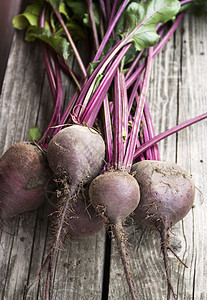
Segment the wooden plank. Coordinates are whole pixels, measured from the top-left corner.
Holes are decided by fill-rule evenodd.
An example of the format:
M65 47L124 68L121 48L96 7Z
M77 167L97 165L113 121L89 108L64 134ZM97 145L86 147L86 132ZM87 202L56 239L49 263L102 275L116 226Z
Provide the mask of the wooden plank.
M31 126L38 125L42 131L45 129L49 121L52 110L52 102L49 88L40 52L40 48L38 44L30 44L23 42L23 32L15 32L1 95L0 106L0 138L1 142L0 147L0 154L2 154L9 146L18 141L27 140L28 131ZM46 257L49 246L51 240L50 231L48 231L47 212L46 208L42 208L37 211L28 214L26 218L19 218L2 229L0 235L0 298L5 300L12 299L41 299L38 295L38 280L37 275L40 270L43 259ZM105 243L105 233L104 229L98 236L74 243L68 243L63 251L59 253L56 267L54 284L55 288L54 299L92 299L96 300L101 299L103 275L103 266ZM63 77L65 92L64 96L67 101L75 88Z
M12 23L12 17L18 13L21 1L22 0L8 0L6 1L0 1L0 34L1 38L0 49L0 90L1 92L1 88L5 70L6 69L7 61L11 44L14 30Z
M206 111L207 107L207 87L206 83L207 55L207 40L205 34L207 19L186 16L181 27L165 48L154 61L149 92L150 106L157 134L176 124ZM197 188L195 206L184 220L173 227L173 233L171 237L171 245L176 252L190 268L186 269L169 253L172 282L179 299L207 299L207 293L205 285L207 271L205 260L207 247L205 237L206 221L205 223L206 203L202 201L206 196L207 188L205 180L207 167L207 160L205 132L207 122L203 121L188 129L159 143L162 160L176 161L191 172ZM30 45L23 42L23 33L16 32L13 41L0 101L0 155L14 142L27 139L28 130L31 126L36 124L44 131L51 114L51 99L42 61L40 57L40 49L38 45ZM19 218L1 230L0 235L0 298L5 300L9 299L38 299L38 281L36 276L49 247L50 237L48 226L46 208L42 208L37 211L29 214L24 218ZM68 243L64 251L59 252L54 282L55 292L52 298L61 300L72 299L78 300L93 299L101 299L103 279L104 262L105 236L104 230L96 237L75 243ZM129 253L133 271L138 289L138 299L166 299L166 283L158 233L144 229L140 226L134 224L126 228L129 233ZM118 253L114 244L111 256L111 268L109 292L109 299L130 299ZM64 85L67 89L65 98L72 94L74 88L65 81Z
M186 15L182 24L167 45L154 61L149 90L149 100L155 129L157 134L177 124L207 111L207 77L206 73L207 67L207 39L206 35L207 21L206 17L198 18ZM207 121L205 120L159 143L161 159L164 160L177 162L192 174L196 187L195 206L184 219L173 227L171 237L171 245L180 258L187 264L188 269L184 268L173 255L169 253L171 280L179 299L207 299L207 291L206 287L207 273L206 254L207 242L205 237L207 208L206 202L207 188L206 180L207 172L207 144L206 135ZM129 233L129 241L128 250L132 268L138 292L138 299L147 300L155 300L166 299L167 287L158 233L135 224L126 229ZM118 253L114 242L112 255L110 281L109 299L130 299Z

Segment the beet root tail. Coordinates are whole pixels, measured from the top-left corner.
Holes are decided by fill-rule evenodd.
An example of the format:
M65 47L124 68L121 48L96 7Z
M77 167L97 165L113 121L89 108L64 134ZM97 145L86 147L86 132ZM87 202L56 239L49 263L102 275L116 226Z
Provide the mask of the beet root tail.
M45 298L41 297L41 299L48 300L52 300L52 290L54 274L54 268L57 254L58 250L62 245L65 238L64 227L65 224L67 219L69 209L72 204L74 195L75 195L76 190L75 186L74 188L69 187L69 186L66 182L64 185L64 193L62 197L61 195L61 204L58 209L58 212L55 219L53 221L53 225L54 237L53 242L50 248L50 251L43 264L39 274L39 278L40 284L41 285L41 279L42 273L46 266L47 265L48 265L47 270L46 283L45 294ZM41 290L41 286L40 285L40 291Z
M169 229L168 222L164 220L163 225L159 230L160 231L161 243L161 250L163 254L164 265L165 267L166 276L168 287L167 296L167 300L169 300L171 292L172 292L174 299L177 299L177 297L174 291L170 278L168 260L168 254L167 254L169 235Z
M121 259L123 265L126 278L131 296L131 297L133 300L137 300L136 292L135 289L135 285L130 268L130 264L128 259L128 255L126 245L126 234L124 233L122 224L116 224L112 226L112 228L117 244L118 249Z

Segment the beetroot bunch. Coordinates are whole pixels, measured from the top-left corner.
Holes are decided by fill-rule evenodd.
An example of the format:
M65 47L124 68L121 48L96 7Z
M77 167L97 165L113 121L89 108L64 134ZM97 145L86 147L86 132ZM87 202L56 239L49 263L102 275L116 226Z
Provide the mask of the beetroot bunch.
M40 206L45 201L48 184L51 180L56 184L51 200L51 225L53 238L50 249L39 274L40 280L46 268L46 287L44 293L40 290L43 300L52 299L52 287L55 262L58 249L63 247L67 240L83 238L96 234L105 226L115 237L132 299L137 299L137 284L133 279L133 272L130 267L129 251L124 226L125 220L132 216L136 222L159 231L168 287L167 300L171 293L176 298L170 279L168 267L167 250L172 250L169 241L169 234L171 227L185 216L191 208L194 200L195 189L192 179L184 169L173 163L161 162L157 142L186 127L207 117L206 113L155 136L147 98L147 91L153 59L171 37L185 14L185 2L175 0L121 1L101 1L93 3L89 0L81 2L83 11L74 2L49 0L34 2L30 8L40 12L39 16L33 16L32 23L27 14L23 15L28 26L26 36L28 40L41 39L43 56L51 89L54 111L47 129L37 144L23 143L12 146L2 157L0 163L0 215L1 221ZM76 90L67 104L63 104L62 70L75 82ZM89 64L85 66L75 42L84 35L90 41ZM80 74L75 73L69 66L68 58L72 51L80 68ZM14 18L14 25L20 28L19 18Z

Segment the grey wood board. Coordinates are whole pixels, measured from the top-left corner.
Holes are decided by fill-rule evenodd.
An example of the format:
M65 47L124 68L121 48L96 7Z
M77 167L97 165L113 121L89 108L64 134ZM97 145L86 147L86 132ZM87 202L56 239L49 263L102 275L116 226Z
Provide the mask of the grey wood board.
M207 87L206 82L207 56L206 17L198 18L185 16L184 21L167 45L154 61L149 89L149 95L150 107L155 128L157 134L181 122L207 111ZM161 158L164 160L175 161L187 169L192 175L197 188L196 193L195 206L183 221L173 227L171 238L172 247L181 258L188 266L187 270L169 253L172 282L179 299L207 299L206 279L207 275L206 264L206 251L207 247L205 238L206 220L205 216L207 212L206 201L207 188L205 180L207 169L207 142L205 136L207 124L205 120L159 143ZM38 45L30 45L23 42L23 33L15 32L8 63L0 103L0 153L4 152L10 145L18 141L27 139L28 129L34 125L38 125L44 131L49 120L52 111L49 88ZM19 218L0 231L0 298L6 300L15 299L38 299L38 281L36 276L49 247L50 237L47 220L47 212L44 207L24 218ZM105 234L103 230L97 237L66 245L65 251L60 251L58 257L54 284L55 288L54 299L101 299L104 262ZM137 286L139 299L155 300L160 299L166 299L166 283L158 233L144 229L138 225L134 224L126 228L129 232L129 242L128 249L133 272ZM113 250L111 256L111 268L109 292L109 299L129 299L129 294L118 253L114 242ZM65 81L67 87L66 98L73 93L73 88Z
M207 111L207 40L206 35L207 21L206 17L198 18L186 15L176 32L159 55L154 59L149 87L148 99L156 134ZM172 284L179 300L202 299L207 299L207 291L206 284L207 276L206 251L207 247L206 234L206 225L207 205L206 201L207 191L206 177L207 173L207 141L206 136L207 120L204 120L158 143L162 160L176 162L190 172L196 185L195 205L186 217L172 228L171 239L171 244L175 252L188 265L187 269L170 253L168 253ZM155 300L166 299L167 293L167 287L164 267L160 245L159 234L152 230L143 228L139 225L134 224L128 228L129 237L128 254L130 258L132 270L138 293L138 299L147 300ZM109 299L129 299L129 293L121 267L121 263L115 241L112 256L110 280Z
M52 111L52 101L42 59L40 46L35 44L29 44L24 42L22 32L15 32L3 85L0 103L0 141L1 139L0 150L1 155L10 146L17 141L28 140L28 131L31 126L38 125L41 130L45 130L50 118ZM38 295L38 279L37 275L40 270L43 259L46 257L51 239L47 221L47 212L46 208L42 208L37 211L30 213L25 217L17 219L2 229L0 236L0 298L5 300L12 299L40 299ZM77 242L68 243L64 251L60 251L56 265L54 286L55 288L54 299L101 299L102 289L105 234L104 229L97 237L91 238ZM63 83L66 100L73 93L74 88L63 75ZM73 59L70 64L74 64Z

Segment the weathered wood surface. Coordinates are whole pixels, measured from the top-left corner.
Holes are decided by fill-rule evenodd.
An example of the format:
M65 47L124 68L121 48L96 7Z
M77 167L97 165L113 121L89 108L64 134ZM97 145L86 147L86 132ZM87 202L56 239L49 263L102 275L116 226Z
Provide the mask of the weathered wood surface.
M184 20L174 36L165 48L154 61L148 96L156 132L160 132L207 110L207 37L206 33L207 23L206 17L198 18L185 16ZM206 219L207 211L206 197L207 193L207 184L205 179L207 175L207 141L206 137L207 121L205 120L159 143L162 160L176 161L191 173L197 187L196 192L195 206L183 221L173 227L171 238L171 244L174 250L188 266L187 270L169 253L172 282L179 299L207 299L207 290L206 286L207 276L207 244L206 235L207 223ZM38 45L30 45L23 42L23 33L16 32L13 40L0 100L0 154L4 152L12 143L27 139L28 130L32 125L37 125L44 130L49 119L51 111L50 93ZM17 219L0 231L0 298L5 300L38 299L38 281L36 275L40 269L41 263L46 255L50 240L45 207L24 217ZM107 281L103 282L105 242L105 232L103 231L95 237L75 243L70 243L65 247L65 251L59 252L55 275L54 289L55 293L53 298L62 300L107 299L106 295L102 298L103 287L107 287ZM134 224L127 227L129 234L129 241L128 250L138 292L138 299L157 300L166 299L166 283L158 233L144 229L140 226ZM114 241L112 241L111 263L108 300L129 299L129 294ZM67 83L66 99L72 92L72 87Z
M207 77L206 71L207 65L207 38L206 33L207 17L197 18L186 16L182 24L164 49L154 61L149 93L149 98L152 115L157 134L181 122L207 111L207 87L206 83ZM187 216L172 229L171 244L174 250L187 265L189 269L185 269L169 252L172 282L179 300L202 299L207 299L207 290L206 283L207 275L206 252L207 247L206 232L207 223L206 219L207 211L207 204L206 200L207 192L206 176L207 172L207 141L206 137L207 121L205 120L159 143L160 152L162 160L177 162L189 171L192 175L197 188L195 202L195 206ZM165 274L160 247L159 235L153 231L144 229L139 226L135 225L130 227L129 252L138 290L138 299L146 300L165 299L167 294ZM119 266L119 261L115 248L112 255L110 290L109 299L128 299L127 288L124 283L122 271Z
M23 41L23 32L16 32L13 42L1 97L0 112L0 122L1 126L0 137L1 142L0 151L2 153L12 144L18 141L27 140L28 129L32 126L36 124L43 130L47 126L51 113L51 107L52 101L48 84L44 71L39 45L28 44ZM43 208L38 211L30 214L25 218L21 218L10 224L1 231L0 252L0 298L5 300L10 299L36 299L38 292L38 282L37 275L40 270L41 264L46 256L49 245L46 210ZM65 250L59 253L56 270L54 299L101 299L104 252L105 234L104 232L96 237L75 243L69 244ZM70 83L65 82L66 98L72 93Z
M12 19L14 15L18 13L21 2L21 0L8 0L6 1L0 1L0 38L1 36L0 43L0 91L1 89L2 83L9 53L11 43L14 30L12 23Z

